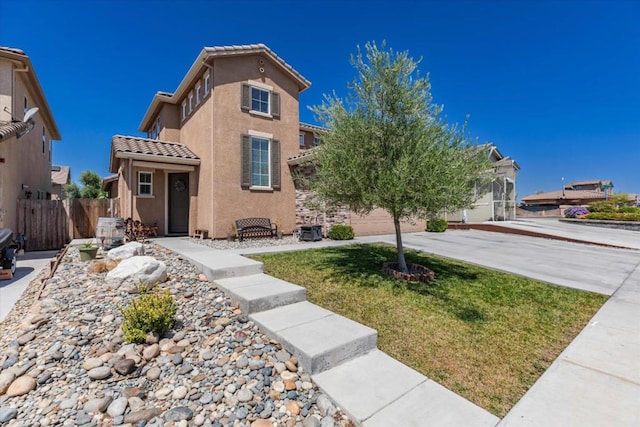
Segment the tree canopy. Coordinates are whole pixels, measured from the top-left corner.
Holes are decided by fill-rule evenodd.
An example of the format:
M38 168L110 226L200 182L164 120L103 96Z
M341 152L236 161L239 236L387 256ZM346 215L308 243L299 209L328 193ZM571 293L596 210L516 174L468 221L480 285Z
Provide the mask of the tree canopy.
M105 198L106 194L101 188L102 178L96 172L89 170L85 170L80 175L79 181L83 184L82 189L75 183L71 183L64 186L65 198L89 198L93 199L98 198Z
M393 217L396 233L399 269L407 271L402 245L400 221L435 217L442 211L470 207L475 197L474 186L485 181L491 168L488 162L486 147L472 145L465 132L466 125L447 125L441 115L443 107L433 104L428 76L421 76L418 70L419 60L415 60L406 52L395 52L383 43L380 48L374 43L366 43L364 53L359 49L351 59L356 72L354 80L348 85L349 93L345 100L334 95L326 95L322 104L312 108L318 121L331 130L323 136L323 144L316 154L318 169L313 189L329 204L347 206L356 214L367 214L377 207L385 210Z

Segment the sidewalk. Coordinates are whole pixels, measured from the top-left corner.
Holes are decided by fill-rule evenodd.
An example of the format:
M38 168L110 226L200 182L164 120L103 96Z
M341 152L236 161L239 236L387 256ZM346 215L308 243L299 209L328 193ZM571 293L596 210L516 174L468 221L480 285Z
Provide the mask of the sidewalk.
M23 255L17 257L17 264L16 273L11 280L4 280L0 281L0 322L2 322L19 299L30 282L37 277L41 270L48 265L50 260L55 257L57 251L37 251L35 252L28 252Z

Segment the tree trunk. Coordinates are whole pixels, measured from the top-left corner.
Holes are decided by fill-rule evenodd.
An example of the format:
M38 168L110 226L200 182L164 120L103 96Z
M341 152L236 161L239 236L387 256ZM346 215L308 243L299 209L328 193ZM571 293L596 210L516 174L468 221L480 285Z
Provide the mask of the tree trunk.
M398 217L394 214L394 223L396 235L396 243L398 255L398 270L404 273L408 273L408 269L404 255L400 225L400 221Z

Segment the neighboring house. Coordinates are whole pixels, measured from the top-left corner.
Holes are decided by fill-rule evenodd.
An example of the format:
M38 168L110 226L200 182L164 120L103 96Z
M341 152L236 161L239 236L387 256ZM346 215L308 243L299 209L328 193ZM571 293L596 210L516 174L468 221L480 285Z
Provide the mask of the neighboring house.
M111 175L104 178L101 185L101 190L107 193L107 197L111 199L118 199L118 175Z
M0 227L10 228L17 233L17 215L16 200L21 199L51 199L52 183L51 178L52 140L61 140L60 134L49 106L30 59L22 50L4 47L0 47ZM28 111L31 117L25 118Z
M51 194L51 200L60 200L64 198L64 186L70 184L70 166L55 166L55 165L51 167L51 183L52 187Z
M284 160L299 153L299 93L311 86L303 76L263 44L237 46L204 47L173 94L159 91L154 97L138 129L147 134L147 138L115 135L112 139L110 172L118 174L117 190L120 201L121 216L158 224L160 235L192 234L197 229L206 229L213 238L223 238L231 231L236 219L251 217L268 217L286 233L291 233L295 226L295 187L289 168Z
M523 208L534 211L541 210L557 209L563 206L569 206L580 205L585 206L592 202L604 200L613 193L613 183L609 180L590 180L588 181L577 181L564 185L563 190L548 192L544 192L527 196L522 198Z

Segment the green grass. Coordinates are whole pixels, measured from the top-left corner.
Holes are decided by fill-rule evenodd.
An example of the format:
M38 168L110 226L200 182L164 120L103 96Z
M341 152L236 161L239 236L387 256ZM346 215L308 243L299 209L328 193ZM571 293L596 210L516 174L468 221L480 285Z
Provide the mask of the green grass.
M606 300L606 296L554 286L533 280L451 260L407 251L407 261L426 266L436 272L436 280L428 284L395 280L381 273L382 262L396 260L396 249L380 245L356 245L343 247L255 256L264 263L266 273L305 287L309 301L378 330L378 348L499 417L503 417L579 332Z

